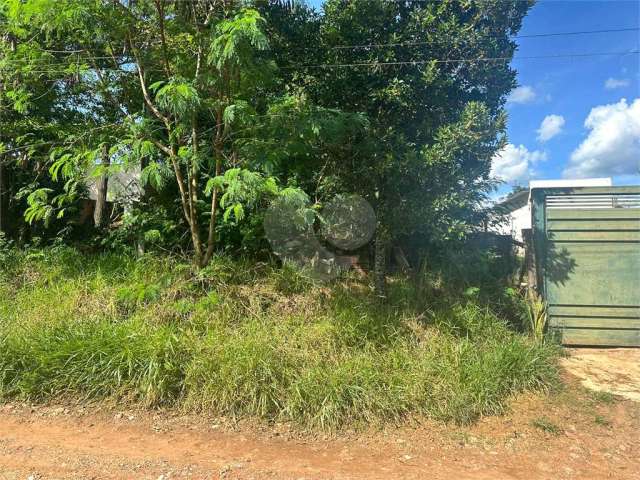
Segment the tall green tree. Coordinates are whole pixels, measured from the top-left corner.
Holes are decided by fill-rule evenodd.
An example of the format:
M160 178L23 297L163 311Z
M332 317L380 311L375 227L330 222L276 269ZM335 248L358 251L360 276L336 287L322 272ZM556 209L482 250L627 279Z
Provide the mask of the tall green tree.
M307 15L305 21L318 27L300 27L288 36L295 39L302 31L316 35L299 46L309 59L290 69L287 80L304 88L315 103L348 111L364 113L370 120L370 136L375 143L362 148L357 162L346 162L337 157L332 169L345 188L361 193L375 206L379 223L375 245L376 288L384 296L385 255L392 244L420 237L424 244L459 237L477 222L483 199L494 183L489 175L492 156L504 141L505 117L503 109L506 94L515 86L515 71L508 65L517 47L510 37L519 31L522 19L533 2L493 0L404 0L391 2L383 0L327 0L323 16ZM283 51L278 59L284 67L290 65L290 55Z
M28 158L38 158L51 180L65 182L62 193L39 181L29 187L27 219L47 221L64 216L90 170L100 179L96 221L100 223L108 172L133 165L141 170L141 180L157 192L165 188L175 192L190 237L196 266L206 266L216 249L220 219L230 218L220 213L223 190L252 176L238 174L232 183L218 180L227 170L250 169L261 174L261 178L284 172L282 166L347 139L339 127L346 124L338 110L314 109L301 92L287 91L270 56L265 20L256 9L246 8L252 2L208 0L186 2L179 0L142 0L136 1L86 0L4 0L2 12L8 19L3 29L17 41L17 51L6 51L5 60L8 66L3 77L21 86L6 93L7 100L23 93L26 98L33 98L32 85L21 81L29 77L36 85L51 83L56 96L42 118L28 115L29 120L40 127L47 124L58 125L56 142L40 142L41 150L29 152ZM28 146L13 130L11 142L17 143L15 150L25 152ZM275 2L289 12L296 10L285 2ZM234 202L235 211L240 211L240 203ZM285 185L289 176L280 175Z

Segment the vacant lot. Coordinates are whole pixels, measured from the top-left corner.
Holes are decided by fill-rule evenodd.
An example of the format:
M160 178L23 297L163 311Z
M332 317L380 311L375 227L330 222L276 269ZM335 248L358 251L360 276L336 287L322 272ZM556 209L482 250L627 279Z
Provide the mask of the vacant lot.
M573 378L567 376L568 387L553 397L531 394L520 397L506 416L484 418L469 428L425 421L417 425L333 436L298 434L285 423L267 428L247 423L235 423L227 418L177 416L171 412L118 411L103 405L99 407L48 406L33 407L21 404L8 404L0 408L0 470L2 479L113 479L304 479L457 479L636 479L640 473L640 404L607 394L585 391Z
M67 247L12 254L12 265L0 272L0 399L36 401L117 401L132 407L160 408L274 422L292 422L306 429L321 431L394 424L420 417L466 424L484 415L501 414L513 393L546 390L557 384L557 347L541 344L515 327L501 311L519 313L515 299L500 294L503 288L491 287L494 297L484 300L477 288L469 295L439 287L438 279L425 279L423 291L400 279L392 279L389 298L385 304L374 296L366 280L347 277L331 284L318 285L293 268L217 257L207 269L194 272L191 265L174 258L149 256L139 259L117 254L86 255Z
M558 346L538 342L517 323L522 310L518 300L491 283L467 292L444 287L437 275L425 276L421 289L398 278L390 280L390 296L385 304L373 296L366 279L347 276L331 284L317 285L298 271L268 264L245 263L220 256L205 270L195 271L175 258L147 256L140 259L115 254L87 255L66 247L25 252L11 256L0 281L0 479L258 479L519 478L637 478L639 404L603 391L587 391L573 374L560 379Z

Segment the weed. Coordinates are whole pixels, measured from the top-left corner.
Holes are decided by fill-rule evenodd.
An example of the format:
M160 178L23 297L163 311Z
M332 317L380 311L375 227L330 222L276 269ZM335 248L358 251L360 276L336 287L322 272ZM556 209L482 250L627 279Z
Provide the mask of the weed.
M285 294L297 294L302 293L310 289L314 283L313 279L310 273L293 262L285 261L280 269L275 270L273 274L275 287L278 292Z
M544 340L544 336L547 319L547 312L545 303L541 296L532 289L528 289L526 296L527 312L529 332L537 342L542 343Z
M594 422L598 425L605 427L610 428L612 425L611 421L600 415L596 415L594 419Z
M554 423L546 417L540 417L532 420L532 426L541 430L547 433L555 435L559 435L563 432L562 428Z
M615 395L609 392L605 391L596 391L590 390L590 395L593 399L595 401L599 403L610 404L615 403L618 399Z
M117 290L117 299L125 308L132 309L140 305L145 305L158 299L162 288L157 284L148 284L141 282L136 283L123 287Z

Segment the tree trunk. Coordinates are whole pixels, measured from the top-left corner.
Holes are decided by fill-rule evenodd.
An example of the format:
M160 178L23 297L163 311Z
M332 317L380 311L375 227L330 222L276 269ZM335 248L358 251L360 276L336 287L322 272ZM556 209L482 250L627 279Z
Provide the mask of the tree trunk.
M374 285L375 295L381 299L385 299L387 291L386 286L386 279L387 265L386 258L388 242L386 231L379 224L376 234L374 246L375 247L374 258Z
M97 195L94 213L94 225L98 228L103 228L107 222L107 204L108 182L108 173L105 171L96 183L97 191ZM105 143L102 148L101 165L106 171L110 165L109 147Z
M400 269L403 273L409 275L413 275L413 271L411 265L406 256L401 246L397 246L393 248L394 259L396 263Z
M139 187L141 189L140 194L140 203L142 206L142 208L149 208L151 196L151 187L148 183L140 182ZM138 256L140 257L144 255L146 250L146 245L143 234L139 234L136 239L136 251ZM146 156L140 159L140 172L143 172L149 163ZM132 208L130 206L125 208Z
M216 219L218 204L218 192L217 188L214 188L212 195L208 234L207 243L207 248L203 262L203 267L207 266L213 255L216 241L215 235ZM218 154L216 157L215 176L219 176L222 171L221 150L218 150Z

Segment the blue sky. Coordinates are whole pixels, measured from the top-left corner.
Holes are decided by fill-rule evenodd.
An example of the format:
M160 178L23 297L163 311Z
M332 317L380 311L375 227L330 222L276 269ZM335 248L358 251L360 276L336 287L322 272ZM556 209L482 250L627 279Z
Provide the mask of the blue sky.
M507 182L501 191L508 191L510 184L526 184L529 179L577 178L611 176L616 184L640 184L640 58L639 54L549 59L525 59L530 56L614 52L627 52L640 49L640 31L620 32L516 39L519 47L512 64L518 72L519 88L513 92L507 105L509 146L494 161L494 174ZM640 27L640 2L615 0L599 1L569 0L540 0L525 18L519 35L629 28ZM312 5L320 5L323 0L309 0Z

